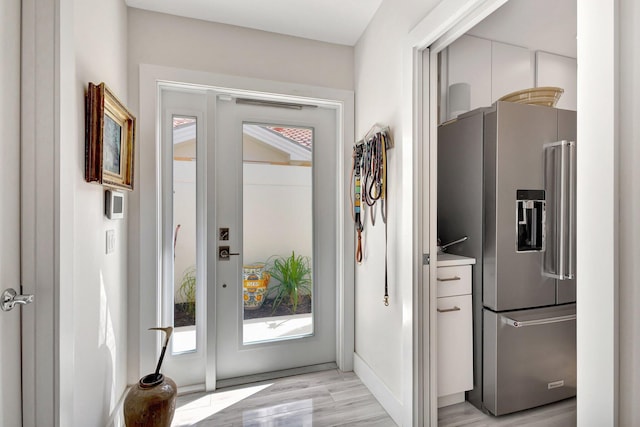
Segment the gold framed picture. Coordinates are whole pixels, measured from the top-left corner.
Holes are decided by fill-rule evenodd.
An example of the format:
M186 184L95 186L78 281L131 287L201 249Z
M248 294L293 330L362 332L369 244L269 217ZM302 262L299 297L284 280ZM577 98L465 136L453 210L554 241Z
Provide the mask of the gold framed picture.
M86 127L85 150L85 181L90 182L97 182L103 185L131 191L133 187L134 169L134 158L135 118L122 103L118 100L104 83L97 84L89 83L86 98Z

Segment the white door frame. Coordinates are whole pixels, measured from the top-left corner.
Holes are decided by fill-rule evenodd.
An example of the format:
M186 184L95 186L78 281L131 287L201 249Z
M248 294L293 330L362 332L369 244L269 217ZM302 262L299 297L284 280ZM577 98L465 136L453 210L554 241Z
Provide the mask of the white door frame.
M618 190L616 175L618 146L616 108L619 97L617 82L618 58L616 54L618 33L617 18L618 0L607 2L578 3L578 54L580 65L578 69L578 133L582 146L578 162L578 210L589 213L589 207L598 206L598 212L583 214L578 220L577 239L599 249L595 251L578 251L578 273L581 278L581 286L578 290L578 370L579 396L577 408L579 425L615 425L618 418L618 317L617 210ZM412 129L412 156L422 160L414 164L413 184L414 192L414 263L414 315L412 327L419 332L414 337L414 356L412 377L413 403L405 409L405 421L412 415L412 425L437 425L436 331L433 319L435 310L435 269L429 269L428 277L429 315L421 317L415 301L420 300L423 277L422 252L436 254L437 208L437 116L429 113L428 123L423 123L424 113L437 107L437 90L433 73L437 70L434 55L498 8L508 0L452 0L440 2L410 33L405 49L403 70L405 81L412 82L404 91L406 114L406 129ZM428 164L429 178L428 218L422 204L422 185ZM430 68L430 88L423 87L423 66ZM426 227L429 231L428 243L423 243L420 238ZM430 58L423 61L422 52L430 46ZM428 330L428 339L422 344L419 338ZM610 204L603 203L602 194L609 195ZM600 284L610 282L612 286L604 288ZM599 174L590 173L597 165ZM420 387L422 381L429 386ZM610 54L603 57L602 51ZM422 155L428 149L429 155Z
M136 301L129 308L130 330L134 330L129 339L131 352L129 360L137 362L130 366L130 377L137 378L155 364L160 344L159 338L146 332L148 327L159 322L158 314L161 301L160 277L161 243L158 238L161 224L160 211L161 196L159 158L159 83L183 82L186 86L216 89L241 95L281 101L316 103L337 107L338 143L336 162L341 171L336 196L339 208L336 213L338 247L336 253L338 296L336 303L337 311L337 341L336 362L339 368L345 371L353 370L354 334L354 267L352 261L354 254L352 238L354 230L348 205L348 185L350 169L350 142L354 140L354 95L351 91L225 75L144 64L140 66L139 112L140 124L137 146L139 165L136 165L137 176L137 191L132 195L129 206L132 216L136 216L140 232L132 236L131 248L139 251L140 261L138 265L131 265L131 283L138 283L140 288L132 293L130 301ZM215 375L209 375L213 367L207 366L207 389L215 388Z
M0 292L12 287L20 294L20 188L19 184L20 172L20 60L21 4L20 0L7 0L0 7L0 44L3 48L3 59L0 65L0 91L3 95L0 101L0 132L3 136L0 146L0 179L3 184L0 188L0 228ZM0 358L3 364L0 374L0 426L22 425L22 409L21 394L22 390L20 321L22 308L18 305L10 312L0 312Z
M35 295L34 303L22 310L23 364L23 425L73 425L74 337L73 314L74 310L73 293L74 196L77 141L78 130L75 123L76 91L74 52L73 2L69 0L22 0L21 123L21 274L23 292Z
M437 234L437 143L437 114L429 113L437 110L437 60L437 53L508 0L453 0L441 2L410 32L404 54L404 80L413 83L405 86L404 98L406 111L412 112L405 115L405 128L412 130L412 149L408 150L413 159L413 224L415 232L412 244L414 253L413 274L413 322L403 332L406 341L410 335L413 342L411 355L413 371L408 378L404 378L405 391L414 398L405 404L404 419L407 425L437 425L437 375L436 274L436 269L423 264L423 254L436 254ZM423 72L428 69L430 78L428 83L423 81ZM430 118L424 121L425 113ZM435 256L430 262L435 264ZM428 311L424 313L424 307L428 307Z

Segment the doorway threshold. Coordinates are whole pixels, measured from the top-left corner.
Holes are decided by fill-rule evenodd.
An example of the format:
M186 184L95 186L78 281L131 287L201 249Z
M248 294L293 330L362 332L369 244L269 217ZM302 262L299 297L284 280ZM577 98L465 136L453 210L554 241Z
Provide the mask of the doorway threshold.
M333 362L313 365L264 373L244 376L226 379L217 380L216 385L217 389L252 383L286 377L323 371L337 369L337 364Z

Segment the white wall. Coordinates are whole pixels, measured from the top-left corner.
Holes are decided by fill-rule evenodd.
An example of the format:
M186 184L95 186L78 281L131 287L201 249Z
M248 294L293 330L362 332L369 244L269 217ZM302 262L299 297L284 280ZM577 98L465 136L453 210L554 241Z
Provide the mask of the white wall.
M412 314L406 305L411 299L413 260L411 255L412 241L411 229L412 211L411 129L403 129L406 102L403 97L404 85L412 83L403 81L403 56L409 32L438 1L417 1L385 0L355 48L356 114L356 138L362 137L374 123L389 124L396 147L388 153L389 212L388 239L388 274L390 305L386 308L383 303L384 277L384 228L381 221L373 227L368 223L364 232L364 255L362 265L356 266L356 354L371 370L384 390L377 396L385 401L385 407L398 423L402 421L402 404L410 411L412 399L406 384L411 373L406 361L411 362L413 348L404 346L402 334L403 325L412 321Z
M351 90L353 89L353 48L227 25L208 22L129 8L129 81L132 94L136 94L139 80L138 69L139 64L150 64L264 79Z
M620 359L619 426L640 426L640 341L640 311L638 307L640 303L640 265L638 261L640 254L640 228L638 221L640 217L640 159L640 123L637 119L640 115L640 34L640 4L634 0L621 0L620 5L619 20L620 36L620 104L619 109L620 131L620 163L619 167L620 193L620 218L619 222L620 234L619 256L620 268L619 284L620 314Z
M219 24L134 9L128 9L128 58L130 106L135 114L155 109L155 100L150 96L140 100L140 65L147 64L211 73L220 76L234 76L347 90L353 90L353 48ZM148 350L154 342L141 332L154 314L157 295L152 295L158 272L156 264L157 254L152 248L158 220L154 210L157 167L153 161L156 151L154 124L140 120L138 124L141 131L136 148L136 171L139 184L130 197L129 281L132 285L129 289L129 382L134 382L152 361ZM149 213L142 218L141 210ZM144 295L140 295L140 289L144 289ZM147 156L141 163L141 156Z
M75 66L73 79L72 110L62 112L64 120L73 120L74 132L61 142L61 156L70 164L69 187L65 191L73 192L75 202L72 210L73 254L73 308L74 326L73 421L75 426L107 425L127 385L127 316L128 218L130 214L125 195L125 220L108 220L104 215L104 187L84 182L85 113L84 96L88 82L100 83L104 81L118 98L126 104L128 100L126 60L127 42L127 8L122 0L75 0L73 6L74 45L68 53ZM116 238L115 252L105 255L105 231L113 228Z

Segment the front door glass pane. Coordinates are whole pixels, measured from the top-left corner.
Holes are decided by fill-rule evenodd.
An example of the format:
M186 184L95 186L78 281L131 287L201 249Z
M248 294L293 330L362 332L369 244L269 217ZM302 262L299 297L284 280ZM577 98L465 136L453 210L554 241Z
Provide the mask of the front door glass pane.
M313 189L312 175L313 129L265 124L244 123L243 128L243 261L241 276L243 293L241 300L243 311L243 343L247 344L303 337L313 335L313 218L312 211Z
M173 116L173 297L174 334L172 338L172 354L177 354L196 351L197 347L196 332L196 267L196 235L196 129L197 125L195 117Z

